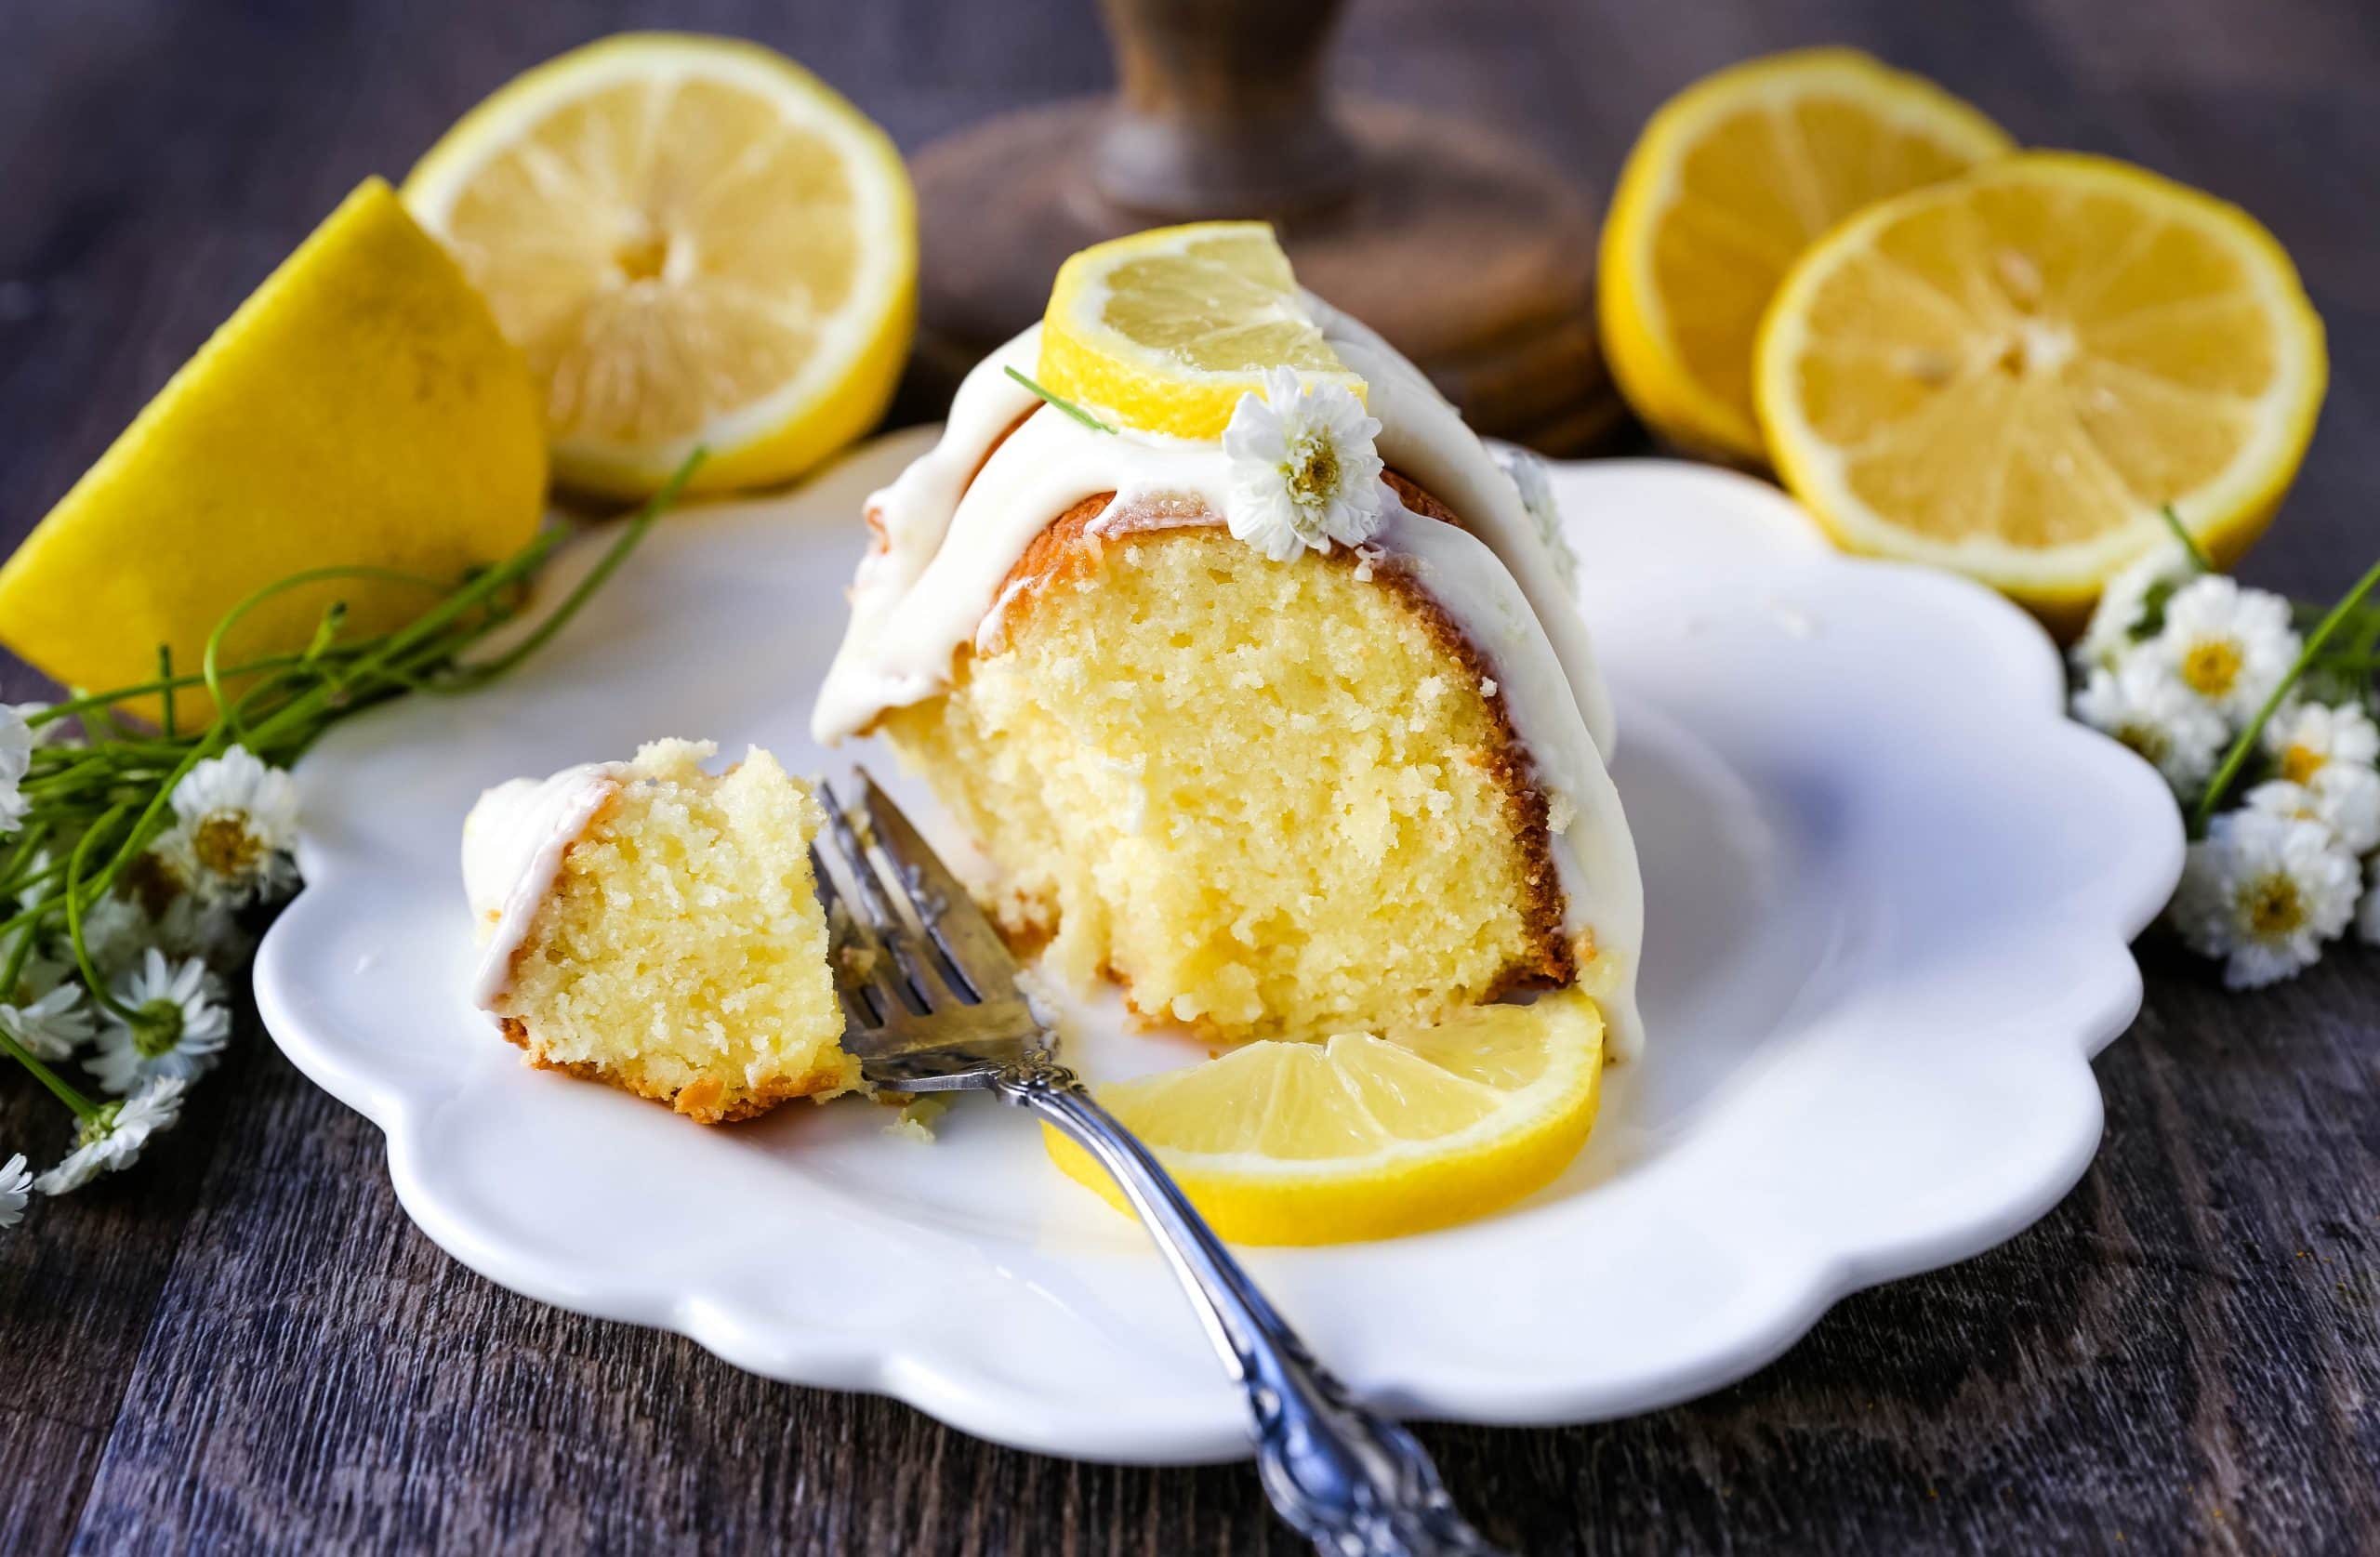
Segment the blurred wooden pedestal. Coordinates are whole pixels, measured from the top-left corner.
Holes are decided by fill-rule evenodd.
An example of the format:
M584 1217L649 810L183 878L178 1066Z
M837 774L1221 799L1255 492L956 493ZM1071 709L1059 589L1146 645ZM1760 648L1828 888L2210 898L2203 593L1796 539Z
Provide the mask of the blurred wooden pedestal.
M1274 221L1303 284L1378 330L1426 371L1479 430L1560 455L1586 453L1609 441L1625 418L1596 349L1592 286L1598 217L1587 198L1532 152L1477 126L1410 107L1370 101L1326 101L1317 88L1322 50L1338 5L1292 0L1108 0L1122 83L1117 98L1068 101L998 118L932 144L912 160L921 205L920 369L937 390L950 388L984 354L1040 317L1058 264L1082 246L1156 224L1252 217Z

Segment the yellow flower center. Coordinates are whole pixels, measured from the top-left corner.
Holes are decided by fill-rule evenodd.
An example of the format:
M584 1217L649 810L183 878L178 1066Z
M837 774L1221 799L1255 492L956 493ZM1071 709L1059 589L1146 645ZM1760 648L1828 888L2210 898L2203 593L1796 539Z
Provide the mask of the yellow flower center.
M2237 904L2252 936L2262 941L2286 939L2303 927L2306 917L2305 904L2294 880L2285 873L2276 872L2260 877L2243 886Z
M2115 732L2117 740L2153 764L2161 764L2167 754L2170 743L2164 731L2153 724L2144 722L2125 725Z
M2303 785L2308 784L2326 763L2323 755L2301 744L2292 744L2282 755L2280 765L2281 775L2290 782Z
M2208 639L2192 643L2183 658L2179 672L2184 682L2202 696L2212 700L2228 695L2242 667L2242 656L2237 641L2229 639Z
M1317 509L1326 507L1341 482L1341 465L1335 443L1327 439L1310 441L1292 453L1289 483L1293 499L1302 508Z
M192 854L208 872L236 880L253 874L264 856L263 843L250 831L245 811L218 811L208 814L192 832Z
M135 858L126 869L122 884L126 894L139 904L152 920L161 918L182 891L183 884L178 878L175 867L152 849Z

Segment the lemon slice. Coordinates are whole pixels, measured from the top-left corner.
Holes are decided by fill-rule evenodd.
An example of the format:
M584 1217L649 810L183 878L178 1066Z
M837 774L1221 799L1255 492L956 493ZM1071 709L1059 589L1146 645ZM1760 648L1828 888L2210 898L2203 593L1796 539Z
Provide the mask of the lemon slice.
M1236 1241L1263 1244L1316 1244L1393 1236L1488 1214L1556 1177L1587 1139L1596 1115L1603 1054L1603 1018L1588 996L1567 990L1525 1006L1470 1009L1434 1027L1374 1036L1350 1033L1316 1043L1259 1041L1198 1065L1097 1089L1098 1099L1153 1149L1220 1234ZM1111 1179L1068 1138L1045 1128L1045 1144L1061 1168L1120 1208L1129 1208Z
M913 325L917 258L913 195L897 151L876 125L800 66L759 46L692 35L630 33L565 54L509 84L462 120L417 165L403 188L407 206L452 250L542 379L556 476L582 491L633 496L655 488L698 443L711 451L695 486L729 489L791 479L865 431L880 416L903 365Z
M1045 389L1076 403L1097 408L1123 426L1189 439L1219 438L1243 393L1260 389L1266 369L1287 365L1310 381L1338 381L1362 396L1363 380L1344 368L1309 314L1270 225L1260 222L1213 222L1153 230L1084 249L1069 257L1058 272L1045 318L1037 376Z
M1780 288L1758 345L1757 398L1779 474L1840 543L1855 549L1954 568L2003 589L2063 628L2077 627L2109 575L2167 534L2158 509L2169 503L2219 564L2237 559L2265 526L2299 465L2325 388L2324 335L2289 258L2270 234L2239 208L2118 161L2065 153L2030 153L1881 205L1840 228L1805 256Z
M1977 111L1930 84L1848 48L1818 48L1775 55L1718 72L1686 90L1657 112L1626 160L1603 237L1598 272L1598 315L1613 373L1627 399L1647 423L1674 440L1753 460L1764 454L1749 380L1758 322L1776 285L1799 252L1835 223L1871 203L1950 176L2015 150L2007 136Z

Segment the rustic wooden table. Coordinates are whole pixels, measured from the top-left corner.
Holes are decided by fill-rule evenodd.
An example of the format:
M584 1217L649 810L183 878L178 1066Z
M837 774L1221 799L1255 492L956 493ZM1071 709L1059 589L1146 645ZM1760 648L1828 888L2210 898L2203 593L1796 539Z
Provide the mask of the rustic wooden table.
M985 1445L893 1403L763 1383L676 1339L546 1310L469 1274L414 1231L390 1194L377 1131L298 1076L251 1026L236 1055L139 1172L94 1186L0 1241L0 1550L773 1547L822 1551L1291 1551L1244 1469L1152 1471L1066 1463ZM1653 1417L1566 1431L1423 1430L1451 1481L1493 1536L1526 1550L2380 1550L2380 961L2353 951L2267 995L2227 996L2202 968L2151 943L2147 1009L2100 1062L2107 1140L2083 1183L2041 1224L1980 1260L1845 1300L1787 1356L1738 1388ZM512 73L602 31L662 23L744 33L787 48L913 145L1004 106L1103 87L1109 73L1089 0L814 7L786 0L496 7L178 0L10 0L0 25L0 543L13 543L249 287L364 174L399 174L452 118ZM2334 386L2304 481L2248 574L2304 595L2333 594L2380 546L2380 462L2364 447L2380 399L2380 15L2361 0L1898 5L1892 0L1712 0L1692 7L1356 0L1337 70L1350 86L1470 111L1600 186L1654 103L1695 74L1748 54L1815 41L1852 41L1947 82L2029 141L2127 155L2247 204L2295 254L2333 334ZM0 1082L0 1143L39 1145L59 1128L46 1099ZM39 680L7 665L0 693L37 695Z

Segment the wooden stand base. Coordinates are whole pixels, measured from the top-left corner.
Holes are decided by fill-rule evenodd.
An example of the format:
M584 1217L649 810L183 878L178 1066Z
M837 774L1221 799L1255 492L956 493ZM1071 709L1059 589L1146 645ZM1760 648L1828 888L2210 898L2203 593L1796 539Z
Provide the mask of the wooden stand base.
M1564 456L1588 452L1609 441L1625 417L1597 350L1593 323L1592 275L1597 227L1594 210L1568 182L1527 149L1471 125L1396 105L1360 101L1333 105L1356 159L1342 193L1274 218L1302 284L1376 328L1427 372L1479 430ZM1091 161L1118 112L1110 99L1072 101L998 118L926 147L911 163L921 204L920 369L948 387L986 352L1040 317L1058 264L1081 246L1184 216L1133 208L1102 194ZM1273 215L1246 208L1206 211L1212 217Z

